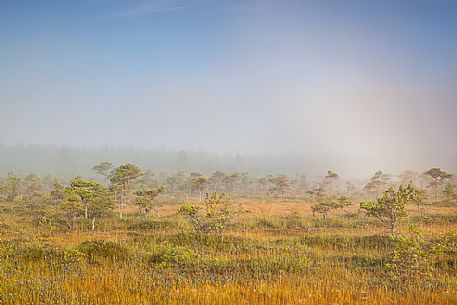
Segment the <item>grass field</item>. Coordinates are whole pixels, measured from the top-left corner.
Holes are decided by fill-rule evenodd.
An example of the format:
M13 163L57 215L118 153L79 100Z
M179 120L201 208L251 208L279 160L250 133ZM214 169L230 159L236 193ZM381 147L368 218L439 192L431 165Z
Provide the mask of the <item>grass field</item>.
M447 242L447 248L426 261L432 268L425 278L415 273L396 277L387 266L395 245L382 224L364 216L341 211L330 214L328 221L312 216L309 203L297 201L263 201L237 199L244 203L245 212L230 224L223 241L214 234L197 235L187 221L177 212L180 205L169 203L162 207L160 218L140 216L131 208L123 220L112 218L101 220L95 231L90 231L83 222L73 232L48 223L37 223L33 215L19 209L11 212L5 204L0 220L0 304L339 304L457 304L457 267L456 236L451 234L457 232L457 207L430 207L420 213L414 205L409 206L409 217L401 224L400 233L406 232L408 223L414 223L423 229L425 241Z

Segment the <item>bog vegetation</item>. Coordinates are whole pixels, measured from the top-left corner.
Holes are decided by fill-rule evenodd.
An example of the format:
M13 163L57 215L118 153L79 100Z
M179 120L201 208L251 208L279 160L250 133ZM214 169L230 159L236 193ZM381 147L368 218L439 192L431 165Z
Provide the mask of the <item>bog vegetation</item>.
M55 177L21 176L11 173L0 179L0 304L433 304L457 304L457 191L454 177L437 167L420 174L408 170L395 177L379 171L364 183L342 179L335 171L329 171L316 181L310 181L304 176L269 175L264 177L253 177L247 173L228 173L217 171L208 176L197 172L155 173L142 170L132 163L114 167L109 161L93 166L93 177L76 177L68 182Z

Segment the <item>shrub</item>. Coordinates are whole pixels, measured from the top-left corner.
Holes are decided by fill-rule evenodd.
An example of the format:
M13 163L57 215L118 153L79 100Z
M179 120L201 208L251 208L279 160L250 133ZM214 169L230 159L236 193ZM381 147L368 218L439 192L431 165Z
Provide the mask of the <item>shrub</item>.
M173 265L182 264L188 261L192 258L193 254L192 250L186 247L175 246L177 247L172 247L164 249L157 254L154 255L150 258L149 262L157 264L164 266L169 265Z
M85 254L77 250L73 249L64 249L56 246L52 246L48 244L38 243L40 244L36 244L14 245L5 249L3 254L18 261L27 262L31 262L46 261L51 263L54 265L63 265L75 263L80 262L85 258Z
M418 284L432 288L436 287L439 283L438 275L432 262L435 256L436 256L444 251L444 246L442 243L429 241L425 239L421 231L416 226L410 226L408 235L400 236L393 238L394 244L394 249L389 257L389 263L386 264L389 280L396 286L402 284L401 286L412 284Z
M96 241L85 241L78 246L77 250L87 255L87 258L90 263L96 262L98 258L103 258L107 259L111 261L121 261L125 260L129 257L127 249L121 245L117 243L112 242Z
M147 219L141 221L135 222L128 225L127 228L130 230L152 230L167 229L172 228L174 224L170 221L160 221Z
M200 207L189 203L183 204L180 208L179 212L187 218L188 218L191 223L198 234L216 234L220 236L222 241L224 236L225 231L230 222L234 220L235 216L242 212L241 206L236 210L228 197L224 194L218 194L214 192L210 194L206 194L204 209L203 213Z

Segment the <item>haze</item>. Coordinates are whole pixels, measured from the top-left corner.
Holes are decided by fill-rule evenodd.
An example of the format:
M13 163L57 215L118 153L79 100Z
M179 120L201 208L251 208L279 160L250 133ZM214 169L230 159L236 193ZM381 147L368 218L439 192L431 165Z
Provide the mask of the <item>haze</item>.
M453 1L316 1L219 1L179 0L161 1L130 0L26 1L19 0L0 2L0 142L5 147L24 144L96 148L102 146L132 146L150 149L204 151L221 154L238 154L254 156L258 154L319 156L322 171L332 167L345 169L348 174L371 172L376 169L401 170L411 167L429 168L436 165L456 172L457 145L455 140L457 105L457 3ZM5 169L15 156L1 159ZM349 164L365 168L350 171Z

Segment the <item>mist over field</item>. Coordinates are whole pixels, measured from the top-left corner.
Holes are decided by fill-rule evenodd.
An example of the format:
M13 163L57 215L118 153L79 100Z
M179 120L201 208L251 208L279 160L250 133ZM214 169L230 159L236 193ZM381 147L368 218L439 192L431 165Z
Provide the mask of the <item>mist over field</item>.
M95 176L91 166L104 161L111 161L114 165L129 162L136 164L145 169L152 169L157 175L161 172L194 171L199 171L208 176L218 170L229 172L247 172L255 176L271 174L286 174L292 177L305 175L312 181L323 176L330 167L344 177L359 179L366 179L379 169L392 175L398 175L406 169L422 172L434 166L441 166L452 172L457 172L456 156L451 154L440 154L436 153L432 155L425 153L403 154L393 155L388 153L372 154L354 154L320 153L311 154L301 153L219 153L203 150L180 150L152 149L129 147L78 147L24 145L0 146L0 176L5 176L10 172L26 175L32 172L41 176L54 175L68 179L79 175L86 176Z
M81 0L70 3L25 1L3 2L0 6L0 61L2 68L0 72L0 171L36 169L43 173L67 170L69 174L85 172L92 163L108 159L115 162L124 158L158 170L179 170L176 156L181 149L190 153L194 170L209 171L220 168L269 172L306 173L313 176L332 167L349 176L365 176L378 169L395 173L410 167L418 171L435 165L456 172L457 143L455 139L457 104L457 30L454 3L449 1L234 1L99 1ZM234 163L239 154L243 162Z

